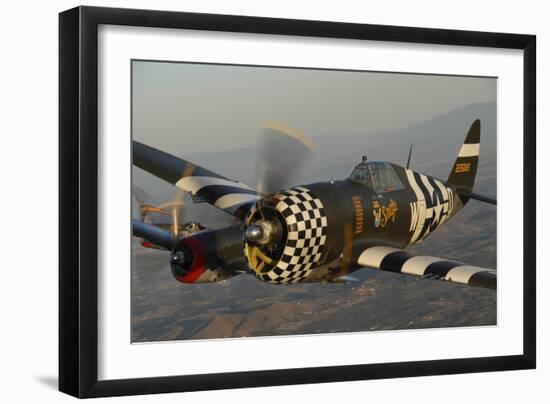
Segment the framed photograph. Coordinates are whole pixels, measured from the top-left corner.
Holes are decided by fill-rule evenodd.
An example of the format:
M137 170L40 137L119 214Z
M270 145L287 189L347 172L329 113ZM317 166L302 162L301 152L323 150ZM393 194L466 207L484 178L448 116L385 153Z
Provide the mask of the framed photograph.
M60 122L60 256L59 389L78 398L465 373L534 368L536 364L535 316L535 162L536 38L528 35L158 11L80 7L60 13Z

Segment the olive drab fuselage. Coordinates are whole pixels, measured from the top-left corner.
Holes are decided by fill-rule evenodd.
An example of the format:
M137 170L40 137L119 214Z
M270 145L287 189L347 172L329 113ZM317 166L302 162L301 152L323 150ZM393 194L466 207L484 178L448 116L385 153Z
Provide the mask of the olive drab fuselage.
M245 240L245 255L253 272L263 281L274 283L286 283L331 280L360 268L355 264L358 254L370 245L389 245L400 248L420 242L451 217L463 206L465 201L443 182L432 177L387 162L361 162L347 179L308 184L276 194L272 199L271 208L277 209L287 228L285 249L268 265L255 257ZM255 211L265 208L270 202L264 201L252 207L247 224L251 223ZM310 245L303 245L302 239L314 239L317 233L319 237ZM382 182L376 175L386 177ZM295 229L296 237L291 236Z
M458 211L464 204L451 188L447 188L443 182L432 177L391 164L404 187L400 189L377 192L369 185L357 182L349 178L337 181L315 183L303 186L318 196L323 202L328 220L328 237L334 246L327 254L327 261L340 255L344 244L346 228L351 227L353 244L384 243L401 248L421 241Z

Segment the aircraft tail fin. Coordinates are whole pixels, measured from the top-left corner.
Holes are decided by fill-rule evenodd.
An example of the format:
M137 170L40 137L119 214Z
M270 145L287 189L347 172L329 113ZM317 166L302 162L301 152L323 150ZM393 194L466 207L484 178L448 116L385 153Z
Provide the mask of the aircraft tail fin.
M448 185L454 188L460 188L464 190L472 190L473 188L477 171L479 155L480 135L480 120L476 119L472 124L450 173L447 182Z

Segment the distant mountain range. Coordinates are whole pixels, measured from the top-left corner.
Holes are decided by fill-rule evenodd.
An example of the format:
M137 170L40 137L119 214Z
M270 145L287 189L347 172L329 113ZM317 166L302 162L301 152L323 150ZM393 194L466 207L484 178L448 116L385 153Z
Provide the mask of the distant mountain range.
M312 136L318 148L312 159L307 161L302 172L296 174L289 186L318 181L345 178L365 153L370 159L390 161L399 164L405 164L411 142L414 146L411 165L415 169L445 179L471 124L476 119L481 119L481 164L479 176L483 178L485 165L496 163L496 103L477 103L468 105L432 119L421 122L413 126L379 133L370 133L367 128L353 132L337 133L320 133ZM214 145L212 152L186 155L184 144L186 140L182 139L182 152L173 149L167 151L230 178L244 182L254 187L257 181L258 151L253 148L242 148L217 152ZM159 200L168 200L172 195L173 187L145 172L134 167L133 172L134 182ZM230 217L209 206L190 206L190 213L195 220L225 223Z
M449 112L445 114L410 127L386 132L362 134L358 132L330 136L326 134L318 139L319 151L315 180L332 176L337 179L346 176L354 165L360 160L362 153L372 160L384 160L405 165L410 145L413 144L412 166L421 171L440 162L445 162L447 167L451 166L471 124L476 119L481 119L481 155L487 157L496 155L496 103L475 103ZM330 167L327 162L334 162Z

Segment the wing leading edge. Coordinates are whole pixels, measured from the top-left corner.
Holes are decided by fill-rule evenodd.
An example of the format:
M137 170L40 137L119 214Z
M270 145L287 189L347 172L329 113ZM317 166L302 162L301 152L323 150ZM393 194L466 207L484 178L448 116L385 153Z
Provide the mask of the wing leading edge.
M133 141L133 164L142 169L191 194L195 201L202 201L207 202L229 213L241 220L248 211L248 208L260 197L253 189L242 183L232 180L192 163L138 142Z
M415 256L404 250L392 247L384 246L376 246L365 249L360 255L357 261L358 265L382 270L392 272L417 276L423 278L435 279L492 289L496 289L497 279L496 270L472 266L456 261L447 260L430 256Z

